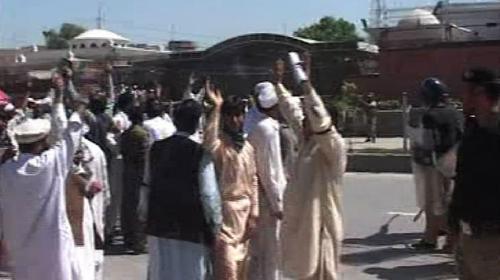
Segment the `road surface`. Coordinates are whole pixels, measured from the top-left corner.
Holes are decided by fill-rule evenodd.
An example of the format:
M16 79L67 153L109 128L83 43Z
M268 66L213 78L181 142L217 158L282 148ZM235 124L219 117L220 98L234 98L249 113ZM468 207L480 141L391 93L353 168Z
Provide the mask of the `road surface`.
M407 246L421 237L423 225L423 219L416 223L412 222L413 216L416 212L414 190L411 175L381 174L347 174L345 179L344 194L344 209L346 233L342 257L343 265L342 269L343 279L350 280L388 279L392 280L429 279L455 279L453 272L453 259L449 256L441 254L427 254L416 252ZM106 280L135 280L146 279L147 256L127 256L120 255L106 257Z

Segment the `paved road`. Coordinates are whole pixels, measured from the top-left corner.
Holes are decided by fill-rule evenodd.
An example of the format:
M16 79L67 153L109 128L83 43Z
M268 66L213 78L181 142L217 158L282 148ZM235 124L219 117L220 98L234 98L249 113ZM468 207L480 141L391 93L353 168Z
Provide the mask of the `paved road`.
M376 174L348 174L345 181L344 196L344 204L346 235L343 253L343 280L386 279L390 280L431 279L454 279L453 272L453 261L449 256L438 254L424 254L418 253L408 248L410 244L421 236L422 221L413 224L411 214L416 213L414 190L410 175ZM106 260L106 280L136 280L145 279L147 256L109 256Z

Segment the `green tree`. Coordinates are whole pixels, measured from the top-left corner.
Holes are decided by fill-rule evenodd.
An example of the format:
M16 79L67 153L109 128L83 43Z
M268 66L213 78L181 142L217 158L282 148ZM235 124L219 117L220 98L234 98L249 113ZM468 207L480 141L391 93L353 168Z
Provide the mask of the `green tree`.
M354 24L347 21L341 18L337 19L333 17L328 16L321 18L319 22L306 27L300 28L294 32L294 36L321 41L357 41L361 39L356 32L356 27Z
M47 48L52 49L64 49L69 47L69 41L87 30L83 27L75 24L69 23L65 23L60 27L59 31L52 29L43 32L43 36L44 36Z

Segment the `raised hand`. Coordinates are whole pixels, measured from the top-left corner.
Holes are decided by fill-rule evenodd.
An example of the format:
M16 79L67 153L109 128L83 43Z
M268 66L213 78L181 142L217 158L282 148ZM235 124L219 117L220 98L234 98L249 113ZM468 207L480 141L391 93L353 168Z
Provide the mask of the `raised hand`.
M302 54L303 66L305 72L308 77L312 76L311 75L311 69L312 61L311 56L309 52L306 52Z
M59 73L54 73L54 75L52 77L52 85L55 90L56 88L56 91L60 91L61 92L63 91L65 86L64 79Z
M285 67L286 69L285 62L281 59L277 59L273 66L273 78L275 83L277 84L282 83L284 78L285 72Z
M220 90L214 88L208 79L207 80L205 83L205 92L208 99L216 108L221 108L224 101L221 93Z
M104 72L107 74L112 74L113 70L113 66L111 62L107 62L105 66L104 67Z

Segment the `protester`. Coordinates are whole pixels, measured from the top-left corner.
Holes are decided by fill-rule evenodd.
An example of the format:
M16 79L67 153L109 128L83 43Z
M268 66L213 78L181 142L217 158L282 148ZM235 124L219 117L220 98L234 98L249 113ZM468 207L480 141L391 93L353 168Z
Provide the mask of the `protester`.
M113 120L115 125L120 133L122 133L130 127L131 123L127 114L133 109L134 97L130 92L126 92L119 95L117 101L115 105Z
M346 154L344 141L333 125L332 120L322 101L304 74L298 75L303 77L300 82L304 97L303 109L292 97L282 83L284 71L283 66L275 67L276 87L280 101L280 107L284 116L299 138L299 154L294 166L294 172L291 176L284 197L283 227L281 232L284 276L295 279L340 279L339 273L341 242L343 235L341 204L341 192L342 180L346 165ZM297 69L300 65L292 65Z
M158 100L154 99L150 99L146 104L146 114L149 119L144 122L144 128L148 131L150 143L151 145L156 141L164 140L174 134L176 130L176 128L169 115L165 112L164 112L162 104Z
M146 241L144 233L144 224L140 222L137 210L140 196L140 189L144 181L145 162L147 150L149 147L149 140L147 131L143 128L143 114L137 107L130 115L132 125L129 129L125 131L121 137L121 153L123 156L123 186L121 214L121 227L124 238L125 247L130 250L135 254L141 254L145 252L145 245Z
M267 280L280 279L280 264L281 262L279 234L280 221L283 216L282 196L286 185L285 171L283 166L281 150L280 132L279 113L278 98L273 84L269 82L263 82L256 85L255 90L257 97L257 105L261 114L260 120L258 120L249 135L249 140L255 150L257 172L259 179L259 200L260 204L259 211L259 219L255 233L255 235L250 244L251 252L251 262L249 274L250 279L263 280Z
M411 133L412 165L417 192L417 198L418 206L425 212L426 224L423 239L411 246L417 249L436 249L439 235L446 229L446 214L452 187L452 180L455 164L452 163L456 157L456 146L462 136L462 118L456 109L445 103L444 97L449 91L448 87L437 78L428 78L421 83L420 94L426 109L416 127L411 129L416 133ZM447 244L444 249L450 250L452 244ZM451 157L452 161L451 166L446 160Z
M129 129L131 125L127 112L130 113L133 107L134 97L130 92L126 92L119 95L115 104L113 119L114 126L117 130L114 134L114 152L110 162L108 160L109 179L111 195L111 199L106 211L106 242L108 245L112 243L115 232L115 227L120 214L123 185L123 158L120 152L120 138L124 131Z
M214 106L209 116L204 135L204 147L213 156L217 172L222 201L223 221L220 233L216 236L215 245L215 279L228 280L245 279L246 271L246 260L248 256L248 240L253 234L256 227L258 215L258 186L254 150L252 146L245 139L243 131L243 125L245 109L245 104L241 99L233 95L223 100L220 91L212 88L208 81L205 89L208 99Z
M87 164L91 157L87 149L81 144L74 158L74 162L67 179L66 188L66 206L68 218L70 223L76 248L75 249L75 260L80 272L79 280L94 280L96 275L95 272L95 253L94 230L94 224L88 192L88 187L90 183L91 172L88 167Z
M104 152L96 144L86 139L82 139L82 146L87 150L89 157L86 164L91 175L87 189L87 196L89 197L93 220L95 251L95 266L96 280L102 280L104 276L104 254L105 232L105 225L106 209L110 202L111 198L110 188L108 176L107 162Z
M467 89L463 94L464 115L467 119L465 132L458 151L457 173L455 180L456 185L454 191L450 207L450 224L455 233L459 235L459 244L457 252L457 262L460 279L498 279L500 272L500 190L498 183L500 179L498 169L500 162L500 128L499 115L500 81L496 73L489 69L477 68L464 72L463 80L467 85Z
M107 105L107 100L106 96L99 94L100 95L95 95L90 98L89 109L94 115L93 122L89 123L89 131L86 137L91 141L99 146L106 156L107 161L110 162L113 156L113 152L110 147L109 142L108 134L116 130L116 128L111 117L106 113Z
M51 148L47 149L47 138L51 129L50 121L43 119L28 119L19 123L14 129L14 134L19 146L20 156L16 159L10 159L0 167L0 204L2 208L2 229L8 250L13 261L13 277L20 280L39 279L64 280L80 279L78 269L75 264L75 249L73 236L66 213L65 202L65 182L67 175L71 168L74 155L80 144L82 136L82 124L78 113L72 115L61 140ZM66 118L63 102L64 81L58 76L54 77L54 86L56 87L53 112L53 118L62 128Z
M209 155L204 152L202 146L189 138L197 131L202 111L202 106L193 100L184 100L175 111L175 124L178 130L172 137L154 143L151 149L149 191L149 207L147 225L149 252L149 280L174 279L185 279L200 280L209 279L211 269L210 251L221 223L221 213L220 196L215 175L215 170Z

